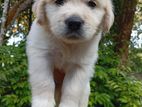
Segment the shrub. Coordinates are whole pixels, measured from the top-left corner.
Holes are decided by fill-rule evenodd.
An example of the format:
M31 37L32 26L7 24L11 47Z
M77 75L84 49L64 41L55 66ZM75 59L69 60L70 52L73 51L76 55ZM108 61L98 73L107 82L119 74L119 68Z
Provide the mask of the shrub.
M91 92L90 101L89 103L90 107L126 107L141 107L142 105L142 84L140 81L132 79L133 78L128 77L125 73L118 70L119 69L113 68L108 69L101 67L103 66L96 66L96 72L93 79L92 78L91 85L92 90Z
M130 67L127 67L127 69L124 69L118 68L119 60L117 56L114 52L113 50L113 46L114 46L111 41L107 40L108 39L110 38L106 37L102 42L100 45L99 56L100 54L99 60L95 68L95 72L96 71L93 78L91 82L91 94L90 96L89 107L142 107L142 82L130 77L125 70L131 70Z
M28 75L27 74L27 64L25 52L24 47L25 47L24 43L21 43L18 47L12 46L4 46L0 48L0 107L29 107L30 105L30 96L29 85L27 79Z

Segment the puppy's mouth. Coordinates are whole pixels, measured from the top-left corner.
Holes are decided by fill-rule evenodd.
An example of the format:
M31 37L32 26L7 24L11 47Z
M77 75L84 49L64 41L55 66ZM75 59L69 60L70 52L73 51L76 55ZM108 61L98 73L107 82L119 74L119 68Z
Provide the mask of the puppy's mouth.
M74 40L78 40L83 39L83 37L81 31L77 31L79 32L67 32L65 35L66 40L67 39Z

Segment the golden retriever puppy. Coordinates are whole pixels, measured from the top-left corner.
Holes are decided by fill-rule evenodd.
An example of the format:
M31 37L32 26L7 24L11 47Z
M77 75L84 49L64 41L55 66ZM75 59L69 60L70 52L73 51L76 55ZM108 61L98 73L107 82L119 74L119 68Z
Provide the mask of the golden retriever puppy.
M54 106L61 107L87 107L88 103L88 99L90 91L90 87L89 82L94 70L93 69L95 63L96 63L98 55L98 45L102 35L102 32L107 32L110 28L113 23L114 18L111 0L36 0L33 7L33 11L36 17L35 21L34 21L27 39L27 52L29 64L29 72L32 94L32 107L56 107Z

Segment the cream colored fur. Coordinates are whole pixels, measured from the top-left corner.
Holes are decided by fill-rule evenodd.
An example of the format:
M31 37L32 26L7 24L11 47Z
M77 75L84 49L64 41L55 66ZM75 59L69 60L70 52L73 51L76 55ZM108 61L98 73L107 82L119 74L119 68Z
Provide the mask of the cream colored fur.
M61 96L61 100L59 101L59 107L87 107L88 103L88 99L90 91L90 87L89 82L92 76L94 71L93 67L97 60L98 54L98 45L101 38L102 32L109 30L113 22L114 18L113 13L112 4L110 0L91 0L97 3L96 8L91 8L85 3L90 0L68 0L61 6L57 6L54 2L57 0L36 0L36 1L33 7L33 11L36 16L35 22L34 21L27 39L27 52L29 64L29 72L32 94L32 107L55 107L55 105L58 105L55 101L55 83L53 75L54 69L55 67L61 70L65 73L65 77L62 85L61 92L62 92ZM85 38L78 40L72 40L65 38L66 25L65 25L64 21L69 17L73 15L77 15L84 20L83 30L82 35Z

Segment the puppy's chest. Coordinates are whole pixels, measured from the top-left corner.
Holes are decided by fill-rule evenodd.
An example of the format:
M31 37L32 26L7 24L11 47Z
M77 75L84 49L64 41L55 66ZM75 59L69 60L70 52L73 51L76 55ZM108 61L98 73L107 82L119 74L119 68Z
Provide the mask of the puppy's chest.
M52 53L53 58L54 62L54 65L56 68L64 70L66 73L65 69L69 66L75 63L77 63L77 57L79 59L77 55L78 54L70 50L67 51L59 49L60 48L57 48L53 50Z
M55 50L57 51L54 51L53 55L54 65L56 68L61 69L65 69L65 67L67 64L68 63L72 61L63 53L59 50Z
M62 53L60 51L56 50L55 52L54 50L53 56L54 64L55 68L62 69L63 69L65 62L66 62L64 57Z

